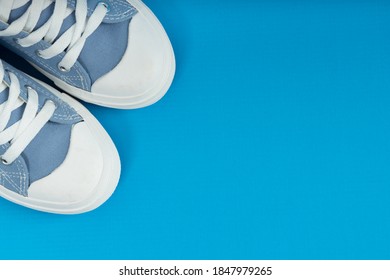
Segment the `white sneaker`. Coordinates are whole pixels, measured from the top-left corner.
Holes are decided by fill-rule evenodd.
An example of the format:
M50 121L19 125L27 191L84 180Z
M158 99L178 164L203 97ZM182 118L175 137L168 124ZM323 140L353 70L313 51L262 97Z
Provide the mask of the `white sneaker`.
M59 88L85 101L109 107L120 108L139 108L153 104L163 97L172 83L175 70L175 60L173 50L168 37L161 24L148 7L139 0L39 0L0 0L0 44L8 48L24 58L54 82Z
M0 60L0 196L13 202L34 209L47 212L65 214L76 214L94 210L109 198L115 189L119 179L120 171L120 160L116 149L111 139L99 123L86 108L69 96L60 93L41 82L35 80Z

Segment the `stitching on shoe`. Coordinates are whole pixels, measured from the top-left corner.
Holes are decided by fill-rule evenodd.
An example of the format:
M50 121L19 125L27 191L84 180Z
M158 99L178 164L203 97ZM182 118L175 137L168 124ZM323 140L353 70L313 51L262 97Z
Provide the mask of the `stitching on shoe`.
M109 2L114 11L117 12L117 15L106 15L105 18L109 20L119 20L127 17L128 15L137 11L130 3L120 2L122 1L115 2L111 0L109 0ZM120 9L119 6L123 7L124 8L129 8L128 10L122 13L120 13ZM96 9L88 7L88 12L91 13Z
M69 107L69 105L59 98L54 95L55 94L49 94L54 97L57 102L61 105L61 107L65 112L65 114L58 113L57 110L54 114L59 120L68 121L73 120L75 121L80 119L80 116L73 110ZM26 84L27 84L31 81L26 78L18 73L13 73ZM33 87L38 87L40 91L42 91L47 97L46 91L48 91L40 86L41 85L35 84L38 85ZM71 111L73 111L72 115Z
M32 55L28 52L24 51L27 49L17 44L9 43L7 43L18 49L22 52L26 54L29 58L37 63L42 65L51 71L53 75L59 75L60 78L67 82L67 83L77 87L77 83L74 83L79 80L81 84L81 88L85 90L89 90L89 86L87 85L80 68L81 68L79 64L77 62L73 67L79 76L67 76L59 74L58 73L57 71L42 59L39 59ZM61 54L57 56L60 58L63 58L64 56L65 55ZM40 41L39 46L44 47L46 47Z
M19 172L9 172L5 171L0 168L0 178L3 185L4 185L5 180L19 193L17 194L23 195L25 194L27 189L27 185L26 181L27 177L25 172L20 158L15 161L15 165ZM19 179L19 184L18 186L12 178Z

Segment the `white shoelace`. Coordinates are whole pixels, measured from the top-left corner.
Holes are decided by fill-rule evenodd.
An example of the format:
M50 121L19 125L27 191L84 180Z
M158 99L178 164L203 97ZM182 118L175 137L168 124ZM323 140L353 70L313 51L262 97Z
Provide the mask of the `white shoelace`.
M9 90L9 95L7 100L0 105L0 146L10 142L11 145L3 155L0 155L0 159L2 163L7 165L13 163L20 155L50 119L54 113L56 106L53 102L47 101L38 114L39 105L37 92L33 88L28 88L28 100L21 119L10 127L6 128L8 123L10 120L12 112L22 106L25 102L19 98L20 90L20 85L19 80L14 73L9 73L10 80L10 84L7 86L3 80L5 73L2 63L0 59L0 95L8 86Z
M0 32L0 36L14 36L23 31L30 33L27 37L17 40L17 43L23 47L29 47L43 40L51 44L49 48L40 51L36 54L45 59L50 59L66 51L65 55L58 66L61 71L67 72L73 67L81 53L88 37L93 34L103 21L108 11L108 5L101 1L88 19L88 11L87 0L77 0L75 10L68 8L66 0L31 0L31 4L27 10L23 15L13 22L4 30ZM0 19L5 22L8 22L12 10L19 6L17 2L21 0L0 0ZM54 10L51 16L45 24L36 30L34 30L38 22L42 12L54 2ZM64 20L74 12L76 20L75 24L57 39Z

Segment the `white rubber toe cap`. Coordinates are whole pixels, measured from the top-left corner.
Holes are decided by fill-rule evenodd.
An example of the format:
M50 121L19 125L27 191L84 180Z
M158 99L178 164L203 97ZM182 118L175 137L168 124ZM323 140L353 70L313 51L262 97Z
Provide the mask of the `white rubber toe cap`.
M74 125L72 131L69 150L64 162L48 176L31 184L29 188L27 198L0 185L0 196L8 200L26 207L45 212L60 214L79 214L91 211L102 205L113 193L119 181L121 169L120 159L116 148L110 137L95 117L81 104L66 94L62 94L44 83L37 81L58 97L75 109L84 121Z
M92 95L103 97L110 98L109 102L113 104L117 103L121 104L125 107L143 107L151 104L157 101L165 94L172 82L175 69L175 61L172 47L168 37L160 23L157 19L144 4L137 2L139 6L137 8L139 11L130 22L128 47L120 63L111 71L96 81L91 88Z
M102 153L98 144L94 138L86 124L83 122L75 125L72 132L69 151L64 163L48 176L32 184L28 191L28 197L34 200L49 203L62 204L66 205L84 202L90 198L99 182L103 168L103 158Z

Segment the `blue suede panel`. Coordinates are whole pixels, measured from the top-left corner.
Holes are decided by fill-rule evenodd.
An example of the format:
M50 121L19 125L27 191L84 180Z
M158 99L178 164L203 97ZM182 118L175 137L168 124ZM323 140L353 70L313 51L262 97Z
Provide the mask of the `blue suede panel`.
M26 85L32 86L39 93L39 109L43 106L45 101L49 99L56 103L57 107L55 114L49 122L44 127L27 147L19 158L15 162L10 165L5 165L0 162L0 184L9 189L22 195L27 196L27 191L30 184L49 175L63 163L67 155L70 143L71 134L73 125L81 121L81 117L67 104L51 93L45 88L27 76L3 61L4 68L14 73L19 79L21 90L20 96L23 100L27 99ZM13 111L7 127L20 120L25 108L25 104L19 108ZM8 88L0 93L0 104L4 103L8 98ZM10 145L8 144L0 146L0 155L4 153ZM6 73L4 80L9 84L9 75Z
M47 61L36 56L35 49L40 49L32 47L32 50L28 51L26 59L30 61L34 59L49 65L50 70L47 70L48 67L39 63L32 61L33 63L38 65L50 73L72 85L85 90L90 90L91 85L101 77L108 73L118 65L127 49L129 26L132 16L138 12L126 1L105 1L110 5L110 10L105 20L93 34L89 37L79 58L80 68L86 71L90 82L82 84L76 78L81 73L73 73L69 76L76 76L73 80L68 77L64 77L64 73L59 72L54 64L58 64L59 60L52 59ZM54 9L54 4L53 4L43 11L35 29L41 27L50 17ZM29 8L29 3L12 11L10 16L9 23L11 23L20 17ZM58 38L75 23L75 17L73 12L63 23ZM13 42L9 40L0 39L0 43L14 51L19 54L24 51ZM88 2L90 15L99 1L92 0ZM68 1L69 5L74 7L74 1ZM41 50L50 46L50 44L45 47L41 46Z

